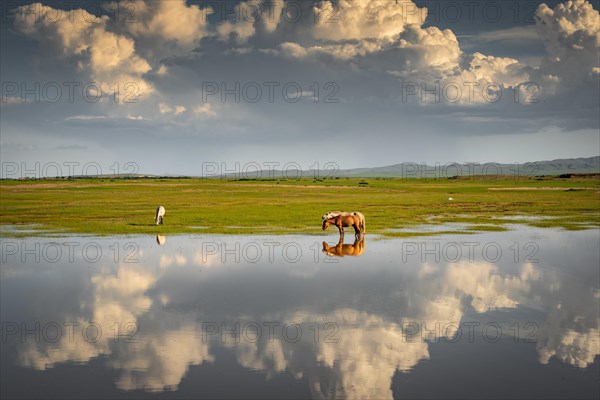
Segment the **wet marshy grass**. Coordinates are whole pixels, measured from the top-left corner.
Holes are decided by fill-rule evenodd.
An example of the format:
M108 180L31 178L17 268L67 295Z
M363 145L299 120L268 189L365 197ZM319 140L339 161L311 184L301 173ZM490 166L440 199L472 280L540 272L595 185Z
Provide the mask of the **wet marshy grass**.
M113 234L198 233L198 226L203 227L202 233L247 234L321 234L321 214L331 210L357 210L366 214L367 232L398 236L392 230L427 224L464 223L465 231L502 230L504 225L516 223L540 227L559 227L572 230L600 227L600 176L582 177L575 176L569 178L433 179L356 178L243 180L191 179L132 179L24 180L0 182L0 211L3 225L17 228L2 229L3 236L30 236L50 231L77 234L109 235ZM154 226L154 213L158 204L166 206L164 225ZM19 226L32 226L39 228L18 230Z

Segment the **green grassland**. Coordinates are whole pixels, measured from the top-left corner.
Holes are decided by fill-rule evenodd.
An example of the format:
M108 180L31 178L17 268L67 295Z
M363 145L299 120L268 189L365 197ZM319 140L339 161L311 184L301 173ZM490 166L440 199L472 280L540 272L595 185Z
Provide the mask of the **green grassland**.
M96 235L137 234L223 233L228 234L321 234L321 215L330 210L357 210L366 214L367 232L393 236L422 235L417 226L424 224L440 224L440 230L429 230L424 234L439 234L457 231L447 227L447 223L465 223L462 232L504 230L506 224L517 223L545 227L560 227L566 229L596 228L600 226L600 175L566 177L490 178L424 179L367 178L250 180L156 179L59 179L0 181L0 223L3 236L22 236L56 234L92 234ZM160 204L166 207L165 225L154 226L155 208Z

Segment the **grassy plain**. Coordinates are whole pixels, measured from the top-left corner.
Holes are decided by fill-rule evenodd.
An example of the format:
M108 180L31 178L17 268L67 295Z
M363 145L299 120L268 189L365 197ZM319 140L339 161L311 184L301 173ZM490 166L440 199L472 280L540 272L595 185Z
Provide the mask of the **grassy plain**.
M73 179L0 181L1 236L27 236L52 234L92 234L96 235L135 234L223 233L228 234L319 234L321 230L321 215L330 210L357 210L366 214L367 232L395 236L408 236L454 232L458 229L464 233L491 230L503 230L507 223L517 223L545 227L561 227L565 229L600 228L600 175L559 177L426 179L358 178L280 180L150 179ZM159 203L166 207L165 225L154 226L154 212ZM424 233L417 228L422 224L439 224L439 229L429 229ZM448 227L448 222L465 224L462 228Z

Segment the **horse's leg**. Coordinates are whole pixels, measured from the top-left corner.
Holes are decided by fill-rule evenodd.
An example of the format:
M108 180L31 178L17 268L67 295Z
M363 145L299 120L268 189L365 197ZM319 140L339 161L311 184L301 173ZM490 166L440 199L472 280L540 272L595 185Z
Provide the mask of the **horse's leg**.
M340 223L336 226L338 226L340 237L343 238L344 236L343 224L341 223Z
M355 224L354 223L353 227L355 231L355 238L358 238L360 236L361 232L359 225Z

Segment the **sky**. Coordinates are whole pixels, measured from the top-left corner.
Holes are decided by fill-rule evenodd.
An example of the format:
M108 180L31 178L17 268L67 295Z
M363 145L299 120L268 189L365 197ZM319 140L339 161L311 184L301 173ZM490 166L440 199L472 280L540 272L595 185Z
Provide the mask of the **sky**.
M598 1L438 1L374 0L288 1L276 0L226 1L135 1L1 2L0 75L1 79L0 132L2 178L107 173L129 173L206 175L207 171L236 172L246 169L285 169L291 166L306 170L333 164L338 168L374 167L407 162L434 164L473 162L522 163L532 161L600 155L600 21Z

